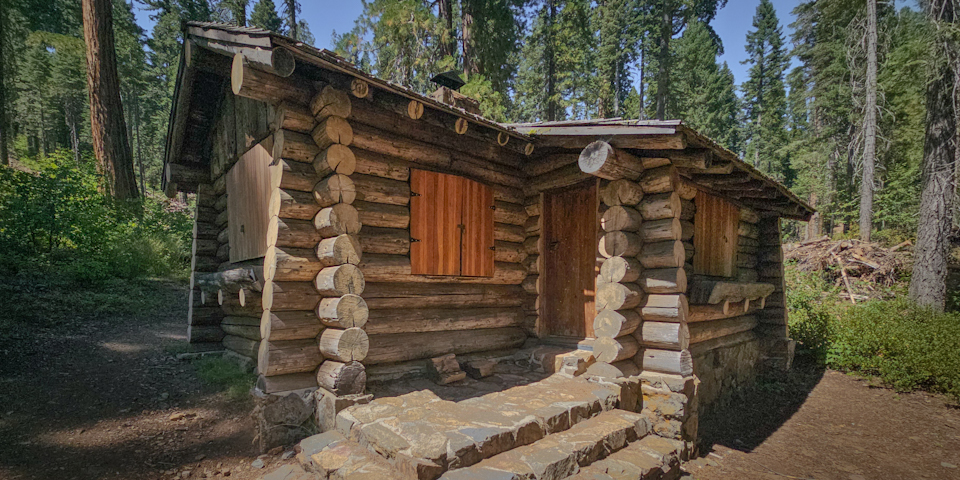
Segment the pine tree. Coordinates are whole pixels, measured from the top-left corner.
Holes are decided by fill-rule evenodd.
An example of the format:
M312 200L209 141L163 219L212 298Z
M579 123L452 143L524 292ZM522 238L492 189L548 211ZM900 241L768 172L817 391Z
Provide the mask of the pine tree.
M274 32L281 32L283 23L277 12L276 6L272 0L258 0L254 6L250 15L249 21L250 25Z
M738 117L739 103L736 95L733 75L725 63L721 65L716 64L717 48L706 27L700 21L693 21L686 29L683 34L675 43L675 72L672 93L668 107L671 116L681 119L692 128L733 150L738 149Z
M781 181L787 178L789 166L778 150L786 145L785 128L786 104L786 93L784 83L784 74L789 60L784 44L782 29L773 6L770 0L761 0L753 20L754 29L747 34L746 50L749 56L743 63L751 65L749 72L749 78L742 86L747 119L748 123L746 127L747 155L757 167Z
M249 3L249 0L224 0L223 4L229 12L235 25L242 26L247 26L247 7Z
M632 88L630 66L635 63L639 55L642 36L642 27L646 19L636 0L602 0L594 10L596 27L599 37L599 45L596 52L596 70L598 85L598 115L602 117L617 117L623 114L623 102Z

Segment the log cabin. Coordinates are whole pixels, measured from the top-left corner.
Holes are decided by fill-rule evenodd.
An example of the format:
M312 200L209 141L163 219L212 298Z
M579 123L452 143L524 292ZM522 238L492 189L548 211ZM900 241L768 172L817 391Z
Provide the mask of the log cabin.
M163 187L168 196L183 192L196 195L188 326L189 342L215 344L253 362L259 376L258 387L266 393L320 387L340 395L363 393L366 380L422 374L429 359L449 355L492 355L538 344L590 351L592 360L610 375L667 375L698 378L700 410L750 382L762 368L789 368L794 350L787 326L780 231L781 219L808 220L814 210L781 185L682 122L603 119L502 125L479 116L477 102L445 87L428 97L369 75L334 54L264 30L207 23L187 23L165 150Z

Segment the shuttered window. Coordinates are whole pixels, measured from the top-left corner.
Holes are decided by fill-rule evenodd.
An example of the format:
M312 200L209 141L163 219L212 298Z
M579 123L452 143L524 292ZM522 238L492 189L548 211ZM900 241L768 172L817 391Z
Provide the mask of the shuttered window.
M693 263L694 273L713 276L730 277L734 276L736 263L739 219L739 210L737 206L721 198L699 191L696 198L696 206L694 236L693 240L695 252Z
M411 247L410 249L412 274L470 276L494 276L494 247L493 191L487 186L458 176L419 170L411 170Z

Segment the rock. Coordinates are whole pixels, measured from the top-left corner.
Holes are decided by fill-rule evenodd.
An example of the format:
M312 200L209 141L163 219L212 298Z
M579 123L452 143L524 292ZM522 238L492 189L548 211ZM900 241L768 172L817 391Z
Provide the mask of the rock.
M282 446L276 446L278 447L271 448L267 453L268 455L275 456L280 454L284 451L284 447Z
M251 463L251 467L258 469L261 469L265 467L265 464L263 460L258 458L252 462Z
M941 462L941 466L947 468L953 469L957 469L958 467L959 466L946 462Z
M168 419L170 421L177 421L182 419L185 418L185 414L181 413L177 413L171 414Z
M294 450L286 450L281 456L281 460L286 460L291 458L296 454Z
M460 365L466 374L475 379L480 379L492 375L495 371L497 363L495 360L476 360L474 361L466 362Z
M309 404L302 399L299 395L291 393L274 402L268 404L262 407L261 414L263 419L268 423L274 425L298 426L305 422L312 414L313 410Z

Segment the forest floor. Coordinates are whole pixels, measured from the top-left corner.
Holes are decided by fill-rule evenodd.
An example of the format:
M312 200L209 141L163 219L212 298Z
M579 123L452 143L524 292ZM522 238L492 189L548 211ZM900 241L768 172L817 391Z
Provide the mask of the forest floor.
M162 281L134 282L91 291L35 282L0 284L0 298L7 299L0 331L0 479L135 479L211 478L255 479L282 463L279 453L261 457L266 467L258 470L251 465L259 457L252 442L255 434L249 413L253 406L245 392L205 382L195 364L175 359L185 340L186 289L182 284ZM960 410L941 397L924 394L900 394L841 373L800 367L777 381L769 382L701 424L704 456L688 465L690 479L768 479L801 478L854 480L880 478L960 479Z

